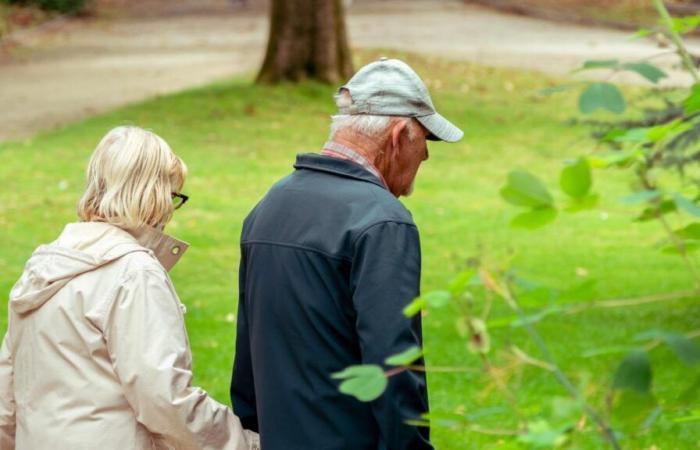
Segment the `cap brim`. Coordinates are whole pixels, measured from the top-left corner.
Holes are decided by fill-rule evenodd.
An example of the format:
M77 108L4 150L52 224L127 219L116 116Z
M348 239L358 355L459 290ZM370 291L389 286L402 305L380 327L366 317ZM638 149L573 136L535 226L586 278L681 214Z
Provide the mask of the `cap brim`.
M462 139L464 134L462 130L457 127L437 112L433 114L425 116L415 117L431 134L427 139L438 140L449 142L456 142Z

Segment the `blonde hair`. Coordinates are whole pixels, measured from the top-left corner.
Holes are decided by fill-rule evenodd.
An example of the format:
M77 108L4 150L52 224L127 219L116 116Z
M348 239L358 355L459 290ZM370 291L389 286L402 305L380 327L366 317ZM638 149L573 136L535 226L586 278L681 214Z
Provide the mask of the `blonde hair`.
M78 205L78 215L82 221L98 221L107 222L126 229L135 229L145 226L159 227L164 225L172 218L173 211L172 192L177 192L182 188L187 172L186 164L174 154L168 144L156 134L137 127L125 126L112 129L100 142L91 157L87 170L86 189Z

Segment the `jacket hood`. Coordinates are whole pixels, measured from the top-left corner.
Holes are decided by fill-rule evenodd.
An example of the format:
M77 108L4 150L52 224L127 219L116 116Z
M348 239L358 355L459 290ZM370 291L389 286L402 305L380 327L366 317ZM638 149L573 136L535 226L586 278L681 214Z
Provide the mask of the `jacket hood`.
M153 253L150 249L140 243L137 237L126 231L110 224L97 222L84 222L68 224L57 240L49 244L38 247L27 262L23 273L10 292L10 305L16 313L27 313L40 307L72 279L81 274L91 271L133 252L142 251ZM151 242L154 234L165 236L155 230L148 233ZM179 257L186 247L183 242L183 251L178 250Z

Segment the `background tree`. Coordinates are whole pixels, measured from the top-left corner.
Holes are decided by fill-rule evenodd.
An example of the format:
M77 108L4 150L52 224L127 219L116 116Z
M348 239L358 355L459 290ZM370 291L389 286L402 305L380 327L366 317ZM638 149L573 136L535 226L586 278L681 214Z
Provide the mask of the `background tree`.
M308 78L316 79L328 83L334 83L349 78L353 72L351 55L348 43L342 0L272 0L270 5L271 17L269 39L264 62L257 78L257 82L274 83L285 80L298 81Z

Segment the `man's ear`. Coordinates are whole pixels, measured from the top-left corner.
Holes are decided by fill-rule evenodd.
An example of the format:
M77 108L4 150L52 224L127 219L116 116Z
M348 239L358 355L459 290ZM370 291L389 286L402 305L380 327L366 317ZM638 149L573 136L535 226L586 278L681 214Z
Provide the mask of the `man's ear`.
M392 126L390 138L391 156L392 159L397 159L399 155L401 136L404 131L408 131L407 128L408 121L404 120L399 120Z

